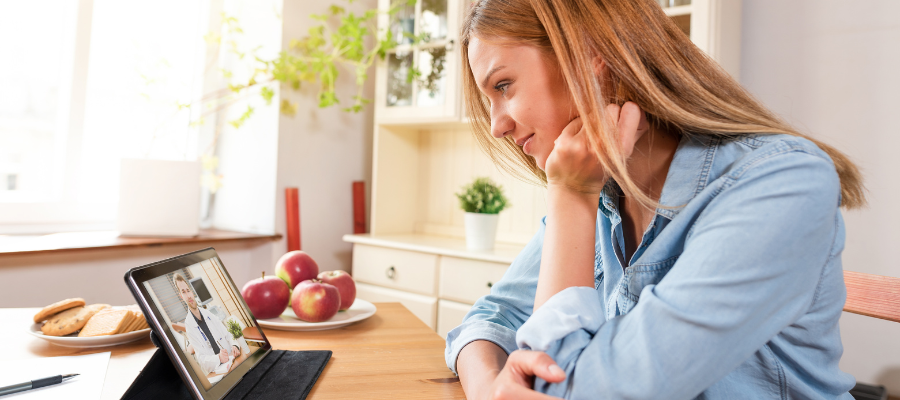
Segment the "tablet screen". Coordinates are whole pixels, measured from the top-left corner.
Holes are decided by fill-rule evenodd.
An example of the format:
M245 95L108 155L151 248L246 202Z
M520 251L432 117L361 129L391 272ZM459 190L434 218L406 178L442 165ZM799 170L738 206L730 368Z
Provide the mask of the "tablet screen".
M148 302L172 349L177 352L185 368L191 370L193 379L207 394L220 391L213 388L222 380L230 381L229 387L237 381L225 378L237 371L236 376L247 372L247 368L238 368L243 364L254 364L270 348L245 303L213 250L209 249L146 267L135 275L145 278L132 281L141 287L140 291ZM201 254L210 258L197 257Z

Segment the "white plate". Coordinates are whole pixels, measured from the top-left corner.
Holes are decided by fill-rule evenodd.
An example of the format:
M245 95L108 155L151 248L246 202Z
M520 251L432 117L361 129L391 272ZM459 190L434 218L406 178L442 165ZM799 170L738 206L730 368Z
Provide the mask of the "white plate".
M365 300L360 299L356 299L351 307L345 311L340 311L333 317L327 321L315 323L303 321L297 318L292 310L289 306L280 317L267 319L261 319L257 320L260 326L272 329L294 331L312 331L332 329L343 327L370 317L375 314L376 308L372 303Z
M41 330L41 323L34 323L29 330L29 334L57 345L66 347L83 348L112 346L132 342L147 337L151 329L149 328L122 334L91 337L77 337L77 333L70 336L54 336L44 335Z

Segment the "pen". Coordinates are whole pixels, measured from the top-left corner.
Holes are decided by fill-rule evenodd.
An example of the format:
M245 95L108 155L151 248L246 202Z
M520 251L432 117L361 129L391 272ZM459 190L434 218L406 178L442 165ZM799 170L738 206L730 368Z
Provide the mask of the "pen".
M41 379L34 380L18 384L2 387L0 387L0 396L11 394L32 389L35 389L43 387L61 383L66 380L79 375L80 374L69 374L65 375L58 375Z

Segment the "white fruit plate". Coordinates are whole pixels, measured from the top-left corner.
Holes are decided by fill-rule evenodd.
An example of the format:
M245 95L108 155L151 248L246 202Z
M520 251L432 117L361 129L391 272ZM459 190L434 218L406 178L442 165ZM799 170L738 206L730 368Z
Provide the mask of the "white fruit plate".
M303 321L297 318L293 311L289 306L280 317L267 319L261 319L257 320L260 326L277 330L300 331L315 331L340 328L368 318L375 314L376 308L373 304L365 300L360 299L356 299L351 307L345 311L340 311L333 317L327 321L315 323Z
M59 346L78 348L105 347L123 344L149 337L150 328L140 330L121 334L91 337L77 337L77 333L67 336L54 336L44 335L41 330L42 323L34 323L29 330L29 334Z

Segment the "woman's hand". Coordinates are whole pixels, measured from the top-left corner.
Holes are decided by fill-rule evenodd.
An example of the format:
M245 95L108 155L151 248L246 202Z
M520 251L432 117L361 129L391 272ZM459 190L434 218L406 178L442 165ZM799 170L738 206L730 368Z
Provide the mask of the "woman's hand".
M602 169L596 157L589 146L581 119L577 117L568 124L554 143L554 147L546 162L546 173L549 186L561 186L578 192L599 195L609 175ZM645 115L639 107L633 102L627 102L621 107L615 104L608 104L607 109L607 116L613 126L617 129L622 153L626 159L633 153L635 144L639 139L650 128Z
M546 353L526 350L517 350L510 354L508 360L490 388L489 399L494 400L518 399L527 400L534 399L543 400L556 398L532 390L535 376L554 383L562 382L565 378L565 373Z
M541 264L533 309L536 311L555 294L572 286L594 287L595 228L600 194L609 177L590 148L580 119L574 119L563 131L557 139L545 166L548 180L547 201L548 205L546 230L542 249ZM623 155L627 158L631 155L638 140L649 128L644 114L635 103L627 102L621 108L614 104L607 106L607 114L612 126L616 127Z

